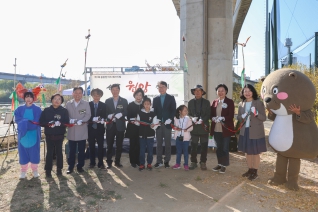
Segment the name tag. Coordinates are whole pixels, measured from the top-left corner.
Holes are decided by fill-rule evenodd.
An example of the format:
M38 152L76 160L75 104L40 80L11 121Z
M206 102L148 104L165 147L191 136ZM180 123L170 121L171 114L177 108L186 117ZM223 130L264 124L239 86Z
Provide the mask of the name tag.
M61 118L62 117L58 114L55 114L54 117L54 119L60 120Z
M81 109L83 110L79 110L79 114L83 114L86 113L86 109Z
M123 109L123 105L117 105L117 109Z

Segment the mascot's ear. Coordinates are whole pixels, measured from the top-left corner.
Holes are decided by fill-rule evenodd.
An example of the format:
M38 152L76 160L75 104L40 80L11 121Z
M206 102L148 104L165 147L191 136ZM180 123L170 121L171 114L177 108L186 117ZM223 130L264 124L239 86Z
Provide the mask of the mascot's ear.
M262 78L260 79L263 83L266 77L262 77Z
M297 78L297 74L295 72L291 72L290 74L289 72L289 76L294 78L295 80Z

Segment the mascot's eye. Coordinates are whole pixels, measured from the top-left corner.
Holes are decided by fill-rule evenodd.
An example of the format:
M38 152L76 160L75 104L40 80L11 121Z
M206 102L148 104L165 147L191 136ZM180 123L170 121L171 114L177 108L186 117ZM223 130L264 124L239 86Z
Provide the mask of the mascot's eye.
M263 93L265 94L266 92L266 87L263 87L262 92Z
M278 88L276 87L274 88L273 89L273 94L277 94L278 92Z

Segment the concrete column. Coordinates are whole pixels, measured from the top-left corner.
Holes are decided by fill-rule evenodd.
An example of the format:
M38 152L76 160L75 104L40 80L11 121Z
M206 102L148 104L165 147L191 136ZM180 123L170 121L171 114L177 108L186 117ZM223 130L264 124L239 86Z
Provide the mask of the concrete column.
M216 93L214 89L218 83L225 83L229 89L228 97L232 98L232 85L233 83L232 68L233 25L232 20L233 15L232 8L233 4L232 0L208 0L207 19L207 41L206 45L208 46L208 66L206 71L203 63L204 55L204 0L180 0L180 24L181 22L180 33L181 36L180 41L180 50L181 66L185 65L184 54L186 51L188 64L188 72L185 73L185 100L189 101L193 96L190 91L195 85L200 84L206 87L207 94L206 98L211 101L216 98ZM185 36L186 41L182 42L182 36ZM206 75L207 79L204 78L204 71Z
M229 90L227 96L232 99L233 81L232 65L233 43L233 23L232 0L208 0L208 89L209 91L207 99L211 100L217 97L214 89L218 84L222 83L226 84Z

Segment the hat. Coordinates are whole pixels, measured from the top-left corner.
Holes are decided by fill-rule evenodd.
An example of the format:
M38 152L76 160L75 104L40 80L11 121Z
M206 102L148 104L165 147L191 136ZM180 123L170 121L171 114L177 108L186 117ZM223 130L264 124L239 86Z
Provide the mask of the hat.
M201 85L196 85L192 90L191 88L191 92L194 96L195 95L194 92L197 88L200 88L203 92L202 96L203 95L207 94L206 93Z

